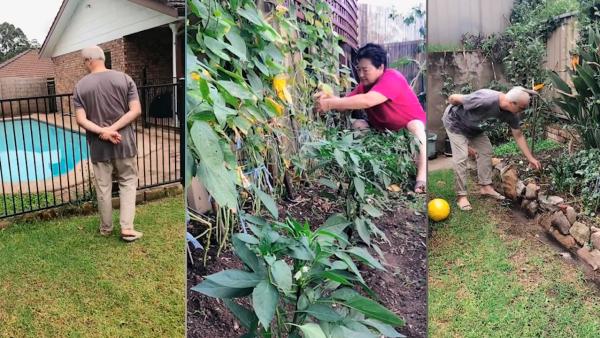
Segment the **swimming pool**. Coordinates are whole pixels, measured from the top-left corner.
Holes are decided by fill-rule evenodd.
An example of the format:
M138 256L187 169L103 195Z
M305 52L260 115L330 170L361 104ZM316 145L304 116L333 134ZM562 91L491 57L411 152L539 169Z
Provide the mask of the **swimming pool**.
M0 156L1 182L41 181L65 174L74 169L78 163L88 158L88 151L85 135L75 132L44 122L31 119L21 119L23 120L0 121Z

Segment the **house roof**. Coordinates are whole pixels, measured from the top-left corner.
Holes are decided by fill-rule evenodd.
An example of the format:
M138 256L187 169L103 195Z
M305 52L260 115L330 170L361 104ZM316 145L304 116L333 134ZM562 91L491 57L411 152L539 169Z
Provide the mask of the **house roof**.
M52 50L56 45L64 31L68 27L71 20L78 7L84 0L63 0L58 12L41 47L40 52L40 56L51 56ZM175 19L181 16L178 9L185 8L185 1L175 0L122 0L129 2L145 7L152 10L174 18Z
M55 66L50 58L41 58L39 55L39 50L35 49L31 49L21 53L10 59L0 64L0 78L10 77L33 78L50 78L55 76Z

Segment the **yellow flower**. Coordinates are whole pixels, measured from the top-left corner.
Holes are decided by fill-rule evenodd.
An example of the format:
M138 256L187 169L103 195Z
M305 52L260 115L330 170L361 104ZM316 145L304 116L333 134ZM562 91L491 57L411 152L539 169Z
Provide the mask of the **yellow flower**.
M580 64L580 59L578 54L573 54L571 58L571 67L573 71L577 68L576 67Z
M280 14L284 13L288 11L287 7L284 6L280 4L276 6L276 11Z
M536 84L533 88L533 90L538 91L539 91L544 88L545 85L542 83L538 84Z
M273 88L277 94L277 95L281 100L286 101L289 105L293 104L293 101L290 93L289 92L287 88L287 83L288 77L287 75L282 73L277 75L273 78Z
M200 74L197 72L193 71L192 73L191 71L191 78L195 81L199 81L201 78Z

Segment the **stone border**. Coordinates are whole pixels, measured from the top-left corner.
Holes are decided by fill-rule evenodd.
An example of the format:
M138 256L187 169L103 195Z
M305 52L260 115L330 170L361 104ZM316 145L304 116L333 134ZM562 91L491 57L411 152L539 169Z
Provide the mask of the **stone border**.
M541 226L566 249L575 254L595 270L600 269L600 228L586 224L582 221L574 208L564 203L564 199L558 196L547 195L542 191L540 186L533 182L524 182L519 179L516 168L511 164L506 163L498 159L492 159L495 170L495 178L499 178L501 189L506 197L520 204L521 209L530 217L535 219L537 223Z
M97 212L96 201L86 201L79 204L70 204L50 209L33 212L0 220L0 230L8 227L15 223L30 223L55 219L59 217L65 217L79 215L88 215ZM183 187L179 182L167 185L139 190L136 195L136 204L138 205L143 203L181 194L183 197ZM119 209L119 196L112 199L113 208ZM182 210L184 206L183 199L182 199Z

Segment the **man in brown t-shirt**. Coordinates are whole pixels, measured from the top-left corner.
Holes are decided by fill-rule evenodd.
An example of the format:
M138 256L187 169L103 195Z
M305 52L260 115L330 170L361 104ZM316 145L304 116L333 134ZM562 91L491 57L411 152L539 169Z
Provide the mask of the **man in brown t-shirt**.
M131 77L126 74L106 68L104 52L100 47L94 46L81 50L83 62L89 73L76 84L73 95L77 123L85 129L90 151L90 156L93 167L95 185L100 215L100 234L107 236L112 233L112 176L113 168L117 170L119 184L121 237L127 241L133 241L142 237L142 233L134 230L134 223L137 182L137 151L132 123L142 114L136 86Z

